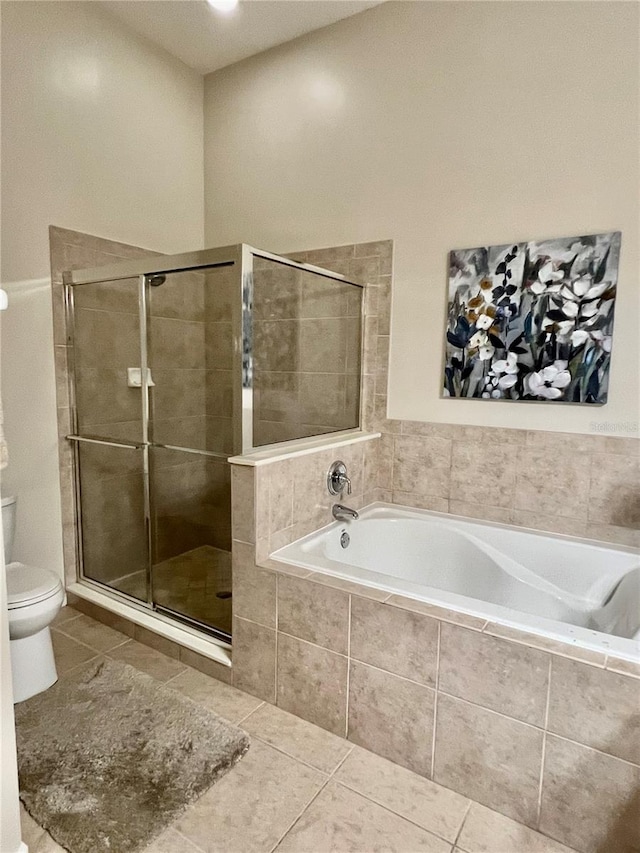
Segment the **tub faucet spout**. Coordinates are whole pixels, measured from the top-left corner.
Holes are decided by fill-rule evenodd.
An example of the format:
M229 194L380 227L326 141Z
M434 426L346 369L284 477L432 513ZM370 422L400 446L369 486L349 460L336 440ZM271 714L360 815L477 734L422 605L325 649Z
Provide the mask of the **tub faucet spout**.
M332 508L332 514L334 519L340 521L353 520L357 520L359 516L358 512L341 504L334 504Z

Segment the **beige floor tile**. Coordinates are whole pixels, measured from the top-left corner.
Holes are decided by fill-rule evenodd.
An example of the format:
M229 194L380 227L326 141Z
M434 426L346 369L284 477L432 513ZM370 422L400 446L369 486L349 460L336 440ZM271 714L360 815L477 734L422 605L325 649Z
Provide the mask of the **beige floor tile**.
M272 849L321 788L327 777L268 746L254 739L249 750L239 763L176 822L174 828L207 853L266 853Z
M477 803L473 803L457 841L458 848L465 853L535 853L573 853L570 848Z
M192 844L189 840L172 828L170 828L164 832L147 847L144 849L143 853L199 853L199 848Z
M292 756L326 773L332 773L352 748L351 744L336 736L283 710L265 703L241 723L244 730Z
M167 681L187 669L184 664L159 652L133 640L129 641L111 650L108 655L110 658L124 662L160 681Z
M417 853L422 850L431 853L450 853L450 844L354 792L335 783L330 783L313 802L277 847L278 853L383 853Z
M171 679L167 686L190 698L207 709L226 718L232 722L237 723L263 704L261 700L193 669L188 669Z
M337 781L425 829L449 841L454 841L461 826L470 803L468 799L448 789L434 783L392 762L356 747L333 777Z
M58 627L64 623L72 619L75 619L81 615L79 611L68 605L60 610L51 624L52 627Z
M129 640L127 636L85 615L80 616L58 626L59 631L99 652L103 653Z
M97 652L59 632L57 629L51 630L51 635L58 676L62 675L80 664L85 662L97 656Z
M20 807L20 816L22 841L27 845L30 853L65 853L64 849L39 825L35 821L21 804Z

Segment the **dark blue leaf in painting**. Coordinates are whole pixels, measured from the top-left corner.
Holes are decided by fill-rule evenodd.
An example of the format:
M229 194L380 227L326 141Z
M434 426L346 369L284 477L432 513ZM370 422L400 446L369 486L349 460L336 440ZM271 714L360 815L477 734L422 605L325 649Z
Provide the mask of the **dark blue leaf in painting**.
M503 296L505 292L505 289L501 284L493 289L493 296L496 300Z
M509 285L505 288L505 292L509 295L513 295L516 292L517 288L515 285Z
M462 380L463 380L467 379L470 375L473 369L473 362L469 362L463 370L462 369L461 376Z
M548 318L552 320L561 322L568 319L564 312L560 310L552 309L547 312Z
M456 331L459 333L461 329L468 333L470 328L470 324L466 317L462 316L458 318Z
M610 247L608 247L602 259L594 276L594 283L597 284L601 283L604 278L605 273L608 259L610 251Z
M450 344L455 347L459 349L464 349L466 345L466 341L460 338L453 333L447 330L447 339Z
M509 279L513 278L512 277L512 272L509 268L506 272L506 277Z
M506 272L507 266L506 268L506 263L503 261L497 265L496 270L495 269L496 274L503 274Z
M504 348L504 344L500 338L493 334L489 333L488 337L493 346L497 348Z
M524 333L527 339L530 340L532 336L532 327L533 319L532 314L533 313L529 312L526 317L524 323Z
M508 296L504 296L499 302L498 304L503 307L509 307L511 303L510 304L510 300Z
M525 354L527 351L527 349L522 347L516 346L517 347L511 346L510 348L510 352L517 354Z

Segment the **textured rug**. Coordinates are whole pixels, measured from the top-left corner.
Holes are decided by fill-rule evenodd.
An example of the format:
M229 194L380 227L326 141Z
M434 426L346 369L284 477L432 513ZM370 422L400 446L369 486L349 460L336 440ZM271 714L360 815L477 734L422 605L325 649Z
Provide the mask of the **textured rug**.
M15 706L21 800L32 817L71 853L135 853L144 847L242 757L250 745L247 734L149 677L119 661L104 661L84 666L76 672L61 678L51 689Z

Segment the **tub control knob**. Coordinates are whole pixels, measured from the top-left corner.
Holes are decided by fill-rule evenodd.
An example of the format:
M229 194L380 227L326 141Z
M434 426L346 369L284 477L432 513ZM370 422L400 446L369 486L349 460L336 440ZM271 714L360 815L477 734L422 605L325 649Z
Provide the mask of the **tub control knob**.
M351 483L350 479L347 475L347 471L345 463L338 460L331 465L327 475L327 486L329 494L334 495L341 495L346 486L347 494L351 494Z

